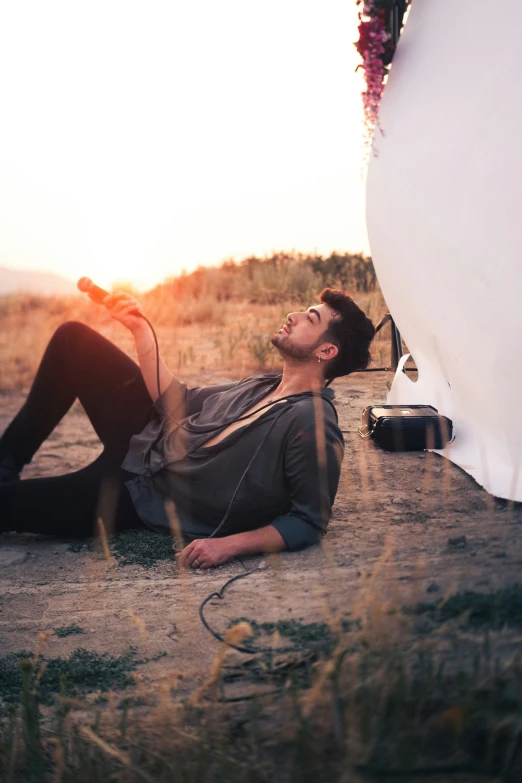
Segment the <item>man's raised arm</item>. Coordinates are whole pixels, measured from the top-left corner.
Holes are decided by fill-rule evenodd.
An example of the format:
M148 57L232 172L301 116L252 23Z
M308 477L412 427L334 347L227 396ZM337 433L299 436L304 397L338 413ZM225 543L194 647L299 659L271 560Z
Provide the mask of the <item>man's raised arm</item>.
M157 366L156 347L152 332L148 324L141 318L137 325L131 330L134 340L139 363L144 380L148 391L154 403L158 398ZM174 377L160 356L159 358L159 380L160 392L162 395L174 380Z
M135 298L125 292L116 292L107 296L103 301L111 316L118 321L130 331L134 339L139 363L145 384L153 402L158 399L156 346L152 331L144 316L141 306ZM159 359L160 394L164 393L174 380L174 377L160 357ZM182 390L180 384L180 395Z

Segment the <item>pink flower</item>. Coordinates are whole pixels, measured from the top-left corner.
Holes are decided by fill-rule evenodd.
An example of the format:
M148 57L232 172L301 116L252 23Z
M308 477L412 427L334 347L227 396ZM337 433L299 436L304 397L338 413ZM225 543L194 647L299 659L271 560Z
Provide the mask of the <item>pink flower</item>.
M388 66L393 56L395 45L391 40L391 34L387 28L388 14L387 8L382 6L387 0L357 0L357 5L363 5L359 13L359 38L355 45L362 59L362 66L365 74L366 88L362 94L365 126L365 146L368 152L374 133L375 127L379 125L378 118L378 112Z

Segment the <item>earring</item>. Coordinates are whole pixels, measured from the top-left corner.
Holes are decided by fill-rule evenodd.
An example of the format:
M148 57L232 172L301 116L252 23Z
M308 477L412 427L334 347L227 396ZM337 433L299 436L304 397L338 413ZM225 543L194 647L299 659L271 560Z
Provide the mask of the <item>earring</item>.
M322 362L321 361L321 357L319 355L318 359L318 363Z

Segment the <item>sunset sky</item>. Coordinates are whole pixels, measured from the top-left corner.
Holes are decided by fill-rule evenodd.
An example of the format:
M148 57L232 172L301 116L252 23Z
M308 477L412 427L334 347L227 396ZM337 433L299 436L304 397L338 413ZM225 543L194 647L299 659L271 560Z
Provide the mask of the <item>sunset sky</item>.
M104 286L123 279L145 288L186 268L280 250L369 252L364 219L364 190L362 172L362 79L355 50L357 19L355 0L264 0L263 4L244 0L175 0L62 2L59 1L3 3L0 30L0 266L51 271L74 279L86 274Z

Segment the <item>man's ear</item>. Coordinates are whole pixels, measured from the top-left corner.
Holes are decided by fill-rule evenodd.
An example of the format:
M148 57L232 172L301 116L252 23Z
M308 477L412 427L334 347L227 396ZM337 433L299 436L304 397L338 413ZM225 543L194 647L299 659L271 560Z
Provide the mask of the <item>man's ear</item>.
M320 353L322 360L330 360L334 358L338 355L339 351L338 347L332 343L326 343L321 346Z

